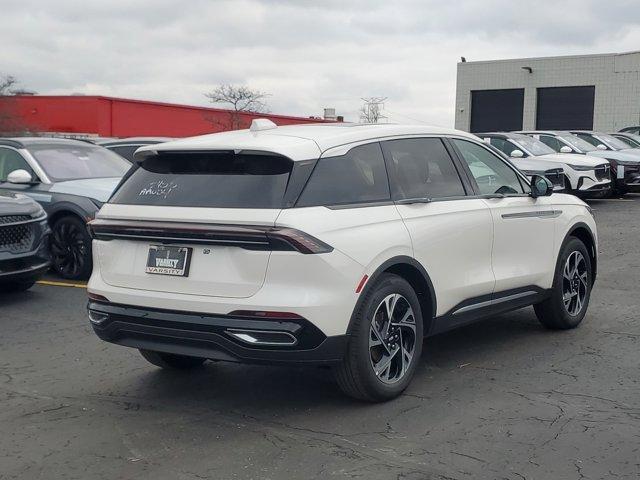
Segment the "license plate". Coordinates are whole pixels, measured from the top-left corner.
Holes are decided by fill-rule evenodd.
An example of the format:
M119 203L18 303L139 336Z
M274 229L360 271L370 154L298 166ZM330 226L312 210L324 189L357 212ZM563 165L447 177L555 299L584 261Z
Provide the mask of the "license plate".
M625 173L625 169L624 165L618 165L617 168L617 179L624 179L625 176L624 171Z
M149 249L145 273L175 276L188 276L191 253L192 249L187 247L165 246L159 245L150 245Z

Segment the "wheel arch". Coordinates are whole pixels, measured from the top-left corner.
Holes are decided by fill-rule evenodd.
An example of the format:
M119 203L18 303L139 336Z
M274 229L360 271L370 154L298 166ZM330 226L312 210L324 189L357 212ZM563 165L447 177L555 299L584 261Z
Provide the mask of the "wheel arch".
M352 327L355 320L355 315L361 306L368 292L375 284L380 275L387 273L391 273L399 276L408 282L414 290L419 300L423 318L423 334L426 336L430 330L437 311L437 301L435 291L430 277L424 267L418 261L413 258L408 256L401 255L390 258L379 266L369 277L362 292L360 294L353 311L347 330L347 334L351 333Z
M52 226L60 219L66 216L72 216L77 218L86 223L85 214L82 209L78 207L71 203L58 204L55 209L49 212L48 217L49 225Z
M597 256L595 236L590 228L586 223L580 222L573 225L566 234L561 245L564 245L570 237L575 237L582 241L586 246L589 253L592 269L592 286L595 282L597 274Z

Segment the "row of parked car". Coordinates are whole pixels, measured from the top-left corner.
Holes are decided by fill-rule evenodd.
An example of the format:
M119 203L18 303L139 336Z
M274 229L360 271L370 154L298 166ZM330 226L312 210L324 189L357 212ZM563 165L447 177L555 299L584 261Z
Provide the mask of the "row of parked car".
M85 226L109 198L129 168L136 150L142 146L161 143L172 140L166 137L110 138L97 138L81 140L41 137L0 138L0 276L6 287L9 277L13 289L28 289L41 274L51 266L62 277L68 279L84 279L90 275L92 268L91 239ZM521 132L491 132L478 134L492 149L508 159L530 178L534 175L544 176L552 183L554 191L571 193L584 198L590 198L624 194L630 191L640 191L640 136L632 130L609 134L589 131L525 131Z
M482 139L507 157L521 170L529 175L538 174L546 176L554 185L554 190L568 192L583 198L597 198L614 195L623 195L629 192L640 191L640 136L630 132L606 133L575 130L577 131L548 131L494 132L478 134Z

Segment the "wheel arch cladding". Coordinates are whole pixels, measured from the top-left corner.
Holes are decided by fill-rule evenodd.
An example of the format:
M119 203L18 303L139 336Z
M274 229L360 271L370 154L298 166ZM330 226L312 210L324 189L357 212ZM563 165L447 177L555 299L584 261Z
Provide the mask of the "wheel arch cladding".
M594 238L595 238L590 228L587 224L581 222L574 225L568 232L563 241L563 246L570 237L576 237L583 242L588 250L592 269L592 285L595 283L597 271L597 255L595 242Z
M62 208L50 214L49 219L49 224L52 226L59 220L65 217L74 217L86 223L81 214L74 210Z
M434 317L435 319L437 308L436 297L432 282L427 272L421 264L413 258L406 256L397 256L386 261L375 270L370 276L366 284L357 301L351 317L347 331L348 335L351 332L356 313L360 308L369 291L375 284L380 275L384 273L389 273L397 275L407 281L415 291L419 301L423 318L423 335L427 335L430 330Z

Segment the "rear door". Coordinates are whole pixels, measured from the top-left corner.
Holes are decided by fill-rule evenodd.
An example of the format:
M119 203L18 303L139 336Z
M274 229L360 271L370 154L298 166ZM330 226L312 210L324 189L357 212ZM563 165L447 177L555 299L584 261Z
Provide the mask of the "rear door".
M146 158L97 215L103 231L112 232L108 238L95 243L102 279L110 285L147 290L222 297L249 297L256 293L263 284L270 255L266 237L260 230L273 225L286 199L287 186L295 184L294 162L282 156L232 152L169 152ZM188 274L184 276L148 273L149 261L155 261L156 246L189 248ZM201 241L182 240L186 236L205 239ZM162 251L171 261L171 252Z
M469 196L459 172L442 139L433 137L391 140L382 143L391 182L393 198L409 232L413 244L414 256L424 267L431 278L437 298L437 316L444 315L462 302L471 298L491 294L494 287L494 277L491 267L491 255L493 228L490 210L483 200Z
M524 180L513 168L483 145L468 140L452 139L459 155L465 162L474 181L477 194L490 209L492 215L494 232L492 254L492 265L495 278L495 292L498 293L533 285L548 288L553 274L556 259L554 253L555 223L554 219L560 214L552 205L551 197L532 198L529 194L530 189Z

